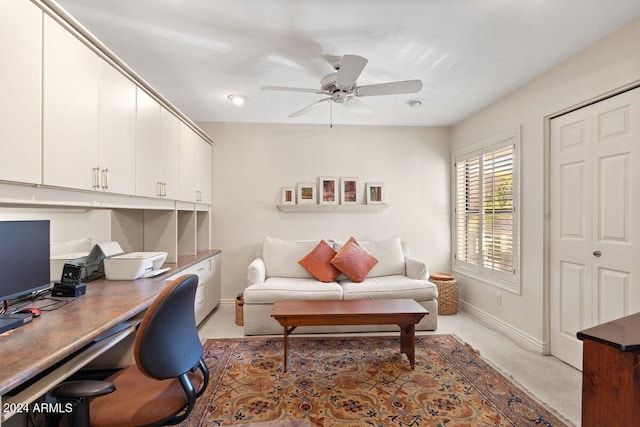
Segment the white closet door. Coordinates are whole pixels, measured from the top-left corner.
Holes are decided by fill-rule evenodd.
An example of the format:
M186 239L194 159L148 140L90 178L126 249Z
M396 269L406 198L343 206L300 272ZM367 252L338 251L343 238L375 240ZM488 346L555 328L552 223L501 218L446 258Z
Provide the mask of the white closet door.
M640 171L632 160L640 154L640 88L551 120L551 228L550 274L551 354L580 369L582 365L582 344L576 337L576 333L580 330L640 311L640 242Z

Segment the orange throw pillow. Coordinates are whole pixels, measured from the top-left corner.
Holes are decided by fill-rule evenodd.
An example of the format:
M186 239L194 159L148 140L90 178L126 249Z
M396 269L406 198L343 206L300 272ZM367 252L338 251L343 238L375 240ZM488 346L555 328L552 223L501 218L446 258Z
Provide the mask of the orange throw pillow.
M320 281L325 282L334 282L339 274L338 269L331 264L331 261L336 254L336 251L328 244L323 239L316 247L298 262L299 264Z
M361 247L352 236L330 262L353 282L362 282L370 271L379 261L367 251Z

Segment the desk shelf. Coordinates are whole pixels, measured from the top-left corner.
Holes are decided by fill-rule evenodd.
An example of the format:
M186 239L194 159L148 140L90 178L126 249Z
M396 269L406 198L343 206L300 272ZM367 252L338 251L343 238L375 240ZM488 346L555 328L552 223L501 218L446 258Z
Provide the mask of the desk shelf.
M278 204L277 206L280 211L288 213L329 213L334 212L357 213L381 213L388 209L391 206L387 204L370 204L372 205L360 204L346 205L338 204L334 205L306 204L288 205Z

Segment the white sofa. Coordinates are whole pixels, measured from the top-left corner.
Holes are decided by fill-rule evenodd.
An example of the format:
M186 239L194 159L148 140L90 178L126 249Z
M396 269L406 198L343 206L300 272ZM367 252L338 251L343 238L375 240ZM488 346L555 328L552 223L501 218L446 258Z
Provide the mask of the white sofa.
M287 241L266 237L257 245L256 258L248 267L248 278L249 284L243 293L244 301L244 335L282 334L282 327L270 315L274 302L280 300L317 300L411 298L427 309L430 314L424 317L416 326L416 330L435 330L437 326L437 287L427 280L429 276L427 264L409 256L405 246L397 237L379 241L357 242L378 260L362 282L355 283L342 274L333 282L320 282L297 262L316 247L320 240L309 240ZM395 331L399 328L395 325L355 325L351 326L298 327L294 333ZM345 243L324 240L338 252Z

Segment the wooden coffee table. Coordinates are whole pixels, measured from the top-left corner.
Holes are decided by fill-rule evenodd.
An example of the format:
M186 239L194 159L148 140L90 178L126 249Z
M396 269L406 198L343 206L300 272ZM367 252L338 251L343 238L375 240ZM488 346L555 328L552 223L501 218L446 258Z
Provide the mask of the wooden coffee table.
M355 325L397 324L400 328L400 350L407 355L412 369L415 369L415 325L429 312L413 299L367 299L365 300L322 300L300 301L278 301L274 304L271 314L284 328L284 371L287 371L288 337L298 326Z

